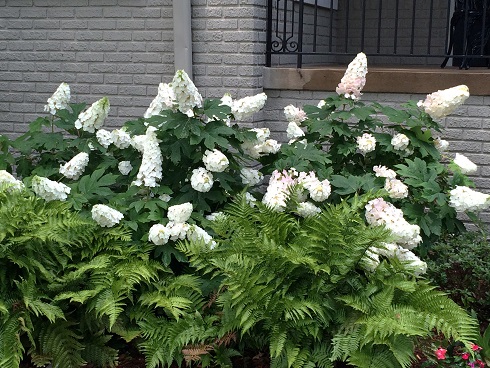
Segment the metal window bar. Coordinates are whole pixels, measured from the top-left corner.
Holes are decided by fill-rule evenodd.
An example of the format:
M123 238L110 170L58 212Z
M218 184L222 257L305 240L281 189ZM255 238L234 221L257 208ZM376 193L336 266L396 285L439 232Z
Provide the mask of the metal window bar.
M391 65L398 63L424 65L438 65L445 59L452 59L452 65L464 68L475 66L488 66L490 58L490 5L488 0L438 0L422 1L340 0L267 0L266 65L279 64L295 64L299 68L306 64L320 62L322 56L329 56L327 61L345 63L345 57L355 55L361 51L365 52L372 60ZM445 67L447 60L441 66Z

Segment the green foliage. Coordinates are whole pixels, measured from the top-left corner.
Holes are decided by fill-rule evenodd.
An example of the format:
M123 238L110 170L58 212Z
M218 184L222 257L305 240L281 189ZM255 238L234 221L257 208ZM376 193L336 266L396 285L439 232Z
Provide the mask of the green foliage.
M211 248L202 242L181 242L178 248L188 255L193 266L220 281L217 303L222 331L238 331L244 343L259 336L264 336L262 349L268 349L271 356L271 367L330 367L333 361L342 360L359 367L409 367L413 357L413 343L417 337L430 335L433 329L469 344L477 334L476 322L462 309L444 295L425 282L415 279L400 262L385 259L374 272L364 270L362 262L369 247L379 246L389 235L382 227L368 227L358 213L368 198L355 198L352 206L344 202L334 206L328 206L317 216L301 220L288 213L278 213L260 204L253 208L243 199L230 205L225 212L226 216L215 225L217 247Z
M412 101L398 109L377 103L368 104L336 95L325 98L323 107L303 106L308 118L300 124L306 134L287 145L283 145L279 153L271 157L261 158L265 173L294 167L299 171L314 170L321 179L329 179L333 187L331 201L337 203L348 196L382 190L385 185L385 179L376 177L373 171L374 166L382 165L395 171L398 177L408 188L408 196L404 198L392 198L392 202L402 210L409 221L421 227L424 244L422 252L426 251L439 237L464 231L464 226L457 217L455 209L449 206L449 190L457 185L472 186L472 182L456 168L452 167L451 174L448 166L442 163L448 159L435 148L433 132L441 132L441 126L420 109ZM365 153L359 152L356 139L369 132L376 140L375 150ZM404 134L409 140L409 146L401 150L393 146L392 139L395 134Z
M54 367L78 368L87 362L102 367L114 366L118 351L110 345L117 337L117 331L127 331L138 327L135 323L130 324L126 310L134 305L138 299L145 300L173 277L170 271L149 257L153 247L132 242L130 233L122 227L103 229L92 220L83 217L71 210L68 204L60 202L47 202L20 191L0 192L0 366L16 368L25 354L38 364L52 363ZM173 313L193 305L194 298L174 306ZM142 302L140 313L147 309Z
M490 323L490 261L488 257L490 250L490 244L486 238L486 234L479 232L468 232L461 235L441 239L428 254L428 269L427 276L442 290L449 294L451 298L464 308L476 314L483 327Z

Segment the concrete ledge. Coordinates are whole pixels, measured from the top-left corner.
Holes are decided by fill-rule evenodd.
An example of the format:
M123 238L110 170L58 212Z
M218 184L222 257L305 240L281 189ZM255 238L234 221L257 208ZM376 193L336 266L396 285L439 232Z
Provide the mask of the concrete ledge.
M490 69L484 68L472 68L468 70L461 70L456 67L437 68L399 67L370 67L366 79L366 84L363 90L365 92L404 93L425 94L463 84L468 85L471 95L490 95ZM284 67L264 68L263 79L264 89L327 91L334 91L345 71L346 66L329 66L327 67L307 67L300 69Z

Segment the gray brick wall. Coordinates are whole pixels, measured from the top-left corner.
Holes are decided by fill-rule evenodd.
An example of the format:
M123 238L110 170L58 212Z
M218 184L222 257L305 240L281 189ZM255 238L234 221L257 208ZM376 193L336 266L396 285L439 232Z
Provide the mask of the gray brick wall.
M117 126L130 119L141 116L155 95L159 81L170 81L174 74L172 0L0 0L0 132L16 135L26 129L27 123L42 113L45 102L61 82L69 82L72 93L72 101L91 103L103 96L108 96L111 103L111 111L106 125Z
M470 98L450 116L444 119L441 123L444 128L440 135L442 139L450 141L450 154L462 153L478 165L478 172L471 176L476 185L476 190L490 194L490 147L490 129L488 125L490 113L490 96L470 96ZM285 132L287 125L283 112L284 107L290 104L301 107L307 104L315 105L322 99L332 94L332 92L313 91L273 90L264 90L268 97L264 115L264 125L269 128L275 137L282 141L287 141ZM362 101L376 101L386 105L400 108L402 104L410 100L417 101L425 99L425 95L409 94L365 93L362 97ZM480 216L486 224L490 224L490 211L485 211Z
M262 92L262 68L265 62L266 0L192 0L192 11L194 82L204 97L211 98L220 97L228 91L235 99Z

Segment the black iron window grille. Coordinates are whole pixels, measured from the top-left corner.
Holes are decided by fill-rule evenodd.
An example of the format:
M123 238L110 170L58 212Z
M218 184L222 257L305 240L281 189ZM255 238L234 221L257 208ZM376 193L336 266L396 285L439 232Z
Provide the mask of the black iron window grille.
M444 68L450 59L451 65L463 68L489 66L490 54L490 0L268 0L267 9L267 38L266 65L296 65L299 69L305 64L317 64L344 63L362 50L370 57L370 63L397 65L439 65Z

